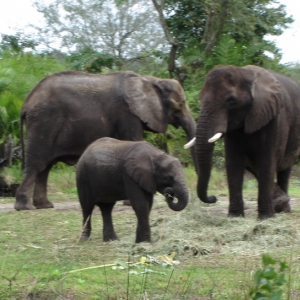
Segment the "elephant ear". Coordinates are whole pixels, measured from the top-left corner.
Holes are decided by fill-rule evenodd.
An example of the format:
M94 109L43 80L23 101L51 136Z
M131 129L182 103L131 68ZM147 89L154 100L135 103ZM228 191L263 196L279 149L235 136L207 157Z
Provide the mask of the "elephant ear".
M162 133L167 131L167 118L165 114L161 97L159 93L159 87L157 84L158 78L153 77L149 76L145 77L139 76L137 77L130 77L127 81L125 85L125 100L127 103L131 112L135 115L139 117L142 122L146 123L147 126L154 131Z
M145 142L137 142L136 146L131 149L124 158L124 164L125 170L129 176L143 188L143 189L152 194L155 194L157 190L157 187L155 179L155 168L152 159L151 153L153 153L153 146Z
M250 65L242 68L251 71L254 77L252 84L251 91L253 99L253 103L247 116L245 120L245 133L252 133L258 130L269 123L274 117L279 114L281 109L284 105L284 102L280 83L271 72L262 68L255 66Z

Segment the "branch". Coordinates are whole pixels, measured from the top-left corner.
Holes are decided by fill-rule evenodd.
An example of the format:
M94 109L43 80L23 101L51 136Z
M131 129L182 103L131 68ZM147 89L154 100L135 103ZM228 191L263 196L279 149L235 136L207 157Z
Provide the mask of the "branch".
M170 75L170 79L171 77L172 79L176 69L175 59L176 61L176 54L178 46L178 43L171 33L168 26L165 18L163 12L164 7L165 3L165 0L160 0L160 4L158 4L157 0L152 0L153 4L158 12L159 16L160 23L165 34L167 40L171 46L171 48L169 56L169 63L168 70Z
M159 15L159 20L166 37L168 41L171 45L177 45L177 41L175 39L172 35L169 29L163 13L164 6L165 2L164 0L160 0L161 4L158 4L157 0L152 0L153 4L155 7Z
M213 26L215 22L215 10L210 8L207 8L206 10L208 15L207 20L205 26L204 34L201 43L203 44L208 43L209 37L212 36L213 28Z
M225 23L227 14L227 8L228 0L223 0L222 2L221 11L219 15L219 23L218 27L214 33L210 32L211 36L210 40L208 41L204 51L205 56L209 54L211 51L221 33ZM211 18L215 17L212 14L211 13ZM213 14L213 11L212 12ZM205 35L206 37L206 34Z

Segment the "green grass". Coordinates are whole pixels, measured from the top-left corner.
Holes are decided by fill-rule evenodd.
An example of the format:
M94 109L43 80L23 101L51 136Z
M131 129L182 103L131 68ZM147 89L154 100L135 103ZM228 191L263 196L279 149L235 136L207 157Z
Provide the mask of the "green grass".
M225 175L214 171L210 192L218 196L219 200L215 205L202 204L195 195L195 174L190 170L185 170L191 196L191 201L186 209L177 213L170 210L161 196L156 197L151 217L152 243L135 244L136 218L131 208L118 203L113 216L116 231L121 240L104 244L102 240L102 222L99 212L95 210L92 220L92 239L84 243L79 241L82 219L80 208L69 210L50 209L46 210L0 213L0 299L166 299L250 299L249 292L254 285L253 276L257 269L261 267L261 254L268 253L276 259L287 261L290 268L287 274L288 282L284 286L284 299L300 299L299 261L300 253L300 205L294 202L292 214L278 214L275 218L262 222L257 222L256 201L251 200L257 193L255 183L250 179L245 182L246 198L246 205L250 207L246 212L246 218L229 219L226 215L228 204ZM71 201L77 201L74 173L74 168L58 167L51 173L49 185L50 199L57 205L59 201L67 204ZM118 268L128 262L139 263L142 257L149 256L156 258L176 253L175 260L179 261L180 265L166 266L159 264L140 264L124 269ZM298 181L294 178L291 184L295 196L299 195ZM14 199L1 198L0 203L12 203ZM114 267L110 265L116 263Z
M118 259L124 262L130 261L137 262L141 256L147 253L147 246L137 246L133 244L133 232L126 232L136 224L132 215L128 219L118 215L117 227L121 237L126 240L126 251L118 248L122 247L121 242L103 243L99 235L100 229L99 220L94 222L94 232L93 239L86 243L77 243L80 231L81 216L73 213L63 214L53 211L24 212L1 215L1 223L14 230L2 231L1 244L1 269L0 288L3 297L10 297L20 299L26 299L26 295L38 295L39 299L58 299L56 295L71 296L77 299L102 299L107 296L125 300L128 293L130 295L129 299L138 299L145 291L150 299L157 299L166 292L164 299L182 299L183 295L187 297L198 297L213 294L217 295L216 299L221 299L225 295L229 295L239 290L240 286L239 278L246 276L243 268L236 268L235 264L228 266L222 257L216 265L216 255L199 257L192 257L181 255L177 258L183 264L174 268L151 265L131 268L139 273L144 272L146 268L152 271L146 275L139 274L129 275L127 270L114 270L110 267L67 273L72 270L112 263ZM12 218L12 214L17 215L19 220ZM211 266L209 261L215 261Z

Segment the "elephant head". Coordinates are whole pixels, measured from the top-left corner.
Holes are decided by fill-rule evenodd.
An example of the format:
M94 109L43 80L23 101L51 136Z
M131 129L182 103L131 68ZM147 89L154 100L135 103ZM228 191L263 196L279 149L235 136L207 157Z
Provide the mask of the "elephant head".
M145 145L142 147L135 147L125 156L125 169L128 175L144 189L151 194L155 194L157 191L164 195L165 195L168 206L175 211L179 211L185 208L188 203L189 195L184 176L184 171L178 159L167 154L159 150L147 142L139 142ZM173 199L176 198L177 202Z
M194 137L196 132L196 124L189 107L186 101L186 97L184 91L179 82L173 79L163 79L151 76L136 76L134 77L130 77L125 86L125 99L131 112L140 118L148 130L160 133L165 133L169 124L173 125L175 128L182 127L186 134L188 140ZM196 169L197 169L195 148L191 152Z
M212 157L215 141L225 134L236 130L247 134L251 134L257 131L266 125L278 114L283 106L283 99L280 85L278 81L272 73L262 68L250 65L244 67L222 66L215 68L208 74L203 88L200 94L201 107L201 111L196 130L196 147L199 171L197 191L199 198L204 202L209 203L213 203L218 200L213 196L207 197L207 191L212 165Z

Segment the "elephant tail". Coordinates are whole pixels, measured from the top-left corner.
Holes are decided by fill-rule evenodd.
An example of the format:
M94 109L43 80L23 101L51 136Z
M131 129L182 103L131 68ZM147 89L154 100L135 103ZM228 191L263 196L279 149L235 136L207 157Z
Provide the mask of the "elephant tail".
M22 170L24 170L25 164L25 150L24 135L24 131L23 129L26 117L26 112L22 112L20 118L20 139L21 143L22 159Z

